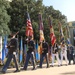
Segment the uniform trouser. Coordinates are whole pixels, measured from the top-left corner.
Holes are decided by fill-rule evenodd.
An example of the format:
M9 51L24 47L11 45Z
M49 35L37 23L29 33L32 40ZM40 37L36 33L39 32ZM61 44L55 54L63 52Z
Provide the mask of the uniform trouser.
M75 55L73 53L73 64L75 64Z
M46 59L47 67L49 67L48 55L48 53L44 54L41 54L40 61L40 67L42 67L42 64L45 57Z
M26 57L25 66L24 64L24 69L27 69L28 64L30 57L32 62L33 68L35 68L35 63L34 58L32 53L27 53Z
M8 54L7 60L5 64L2 69L2 71L5 71L5 73L10 63L12 58L13 58L15 64L16 70L19 70L19 65L16 58L16 55L10 54Z
M58 65L60 65L60 62L58 53L54 54L52 52L52 64L54 67L54 63L55 57L55 55L58 62Z
M61 51L61 64L62 66L63 56L65 58L66 64L68 64L67 53L66 51L64 52Z
M73 60L73 64L74 62L73 54L69 54L69 58L68 56L69 60L69 64L71 64L71 60Z
M73 54L69 54L68 58L69 62L69 64L71 64L71 60L73 60L73 64L75 64L75 58Z

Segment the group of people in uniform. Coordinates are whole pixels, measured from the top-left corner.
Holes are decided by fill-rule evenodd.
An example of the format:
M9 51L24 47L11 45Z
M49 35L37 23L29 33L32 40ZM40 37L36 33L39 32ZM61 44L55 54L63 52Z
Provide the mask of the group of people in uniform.
M63 58L64 59L66 63L66 67L67 65L71 65L71 60L73 60L73 64L75 64L75 52L74 45L73 47L70 43L68 46L64 43L66 42L62 42L62 44L61 42L59 46L56 42L51 48L53 48L51 50L52 62L51 66L53 67L54 66L54 62L55 58L55 56L58 62L58 66L62 66L63 62Z
M71 64L71 59L73 59L73 64L75 64L75 60L74 55L75 57L74 51L74 47L72 45L68 45L68 46L64 43L66 42L64 42L59 45L58 46L57 42L52 46L51 46L49 50L49 45L48 44L44 39L43 42L39 43L42 44L42 51L40 55L40 59L39 66L36 67L41 68L42 68L42 65L45 57L45 59L47 64L47 68L49 68L51 65L53 67L54 66L55 58L56 58L58 62L58 66L62 66L63 58L65 59L66 63L66 65L70 64L69 65ZM13 59L15 64L16 70L13 72L20 72L20 69L19 64L17 60L16 52L17 52L18 41L15 37L15 35L10 36L12 37L9 43L6 47L7 47L9 51L8 50L7 60L3 67L1 72L4 73L6 73L8 67L13 57ZM26 40L28 45L28 50L26 55L26 59L23 67L22 70L27 70L28 64L30 59L31 59L33 67L32 70L35 70L36 69L35 56L35 45L34 41L31 36ZM52 59L51 64L50 66L49 63L48 55L50 49L51 59ZM69 63L68 61L69 59Z

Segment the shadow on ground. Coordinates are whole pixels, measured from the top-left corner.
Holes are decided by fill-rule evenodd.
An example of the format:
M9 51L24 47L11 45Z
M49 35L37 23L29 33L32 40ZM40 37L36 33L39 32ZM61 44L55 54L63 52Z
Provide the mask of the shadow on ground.
M16 69L17 68L13 68L11 69L7 69L6 73L5 74L12 73L14 73L14 72ZM22 68L20 68L20 72L21 72L24 71L28 71L32 70L32 67L31 67L26 70L22 70ZM0 75L4 74L2 73L0 68ZM15 73L19 73L19 72L15 72Z
M60 75L75 75L75 71L71 72L60 73L62 74Z

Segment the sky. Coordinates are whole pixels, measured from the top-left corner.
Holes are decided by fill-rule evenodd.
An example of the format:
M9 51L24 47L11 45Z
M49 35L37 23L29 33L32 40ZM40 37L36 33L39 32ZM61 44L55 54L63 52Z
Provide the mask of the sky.
M75 21L75 0L43 0L43 4L46 6L54 6L52 7L56 10L59 10L62 14L63 16L63 14L67 17L67 21L70 22L71 21Z

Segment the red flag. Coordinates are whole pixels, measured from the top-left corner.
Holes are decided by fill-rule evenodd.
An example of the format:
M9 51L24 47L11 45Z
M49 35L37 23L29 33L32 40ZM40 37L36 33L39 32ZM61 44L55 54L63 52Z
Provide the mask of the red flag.
M27 13L27 24L26 31L26 35L27 37L32 36L33 38L33 30L30 18L28 11Z
M43 15L39 14L39 23L40 35L40 41L41 43L44 39L43 27L42 16Z
M52 22L50 18L49 16L49 20L50 30L50 35L52 47L56 41L56 36L55 38L54 30L52 26Z

